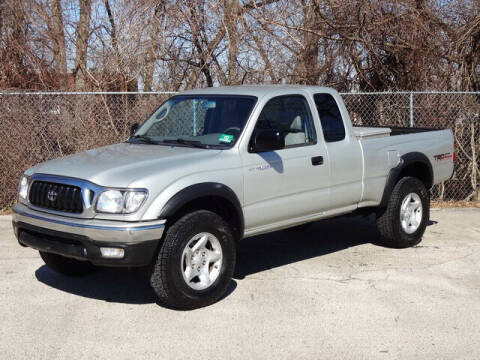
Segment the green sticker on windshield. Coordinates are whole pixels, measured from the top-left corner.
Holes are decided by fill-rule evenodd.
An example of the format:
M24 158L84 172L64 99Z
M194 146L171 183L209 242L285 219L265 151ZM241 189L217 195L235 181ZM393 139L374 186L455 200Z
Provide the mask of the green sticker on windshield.
M233 141L234 137L233 135L225 134L221 134L219 140L219 142L227 143L231 143Z

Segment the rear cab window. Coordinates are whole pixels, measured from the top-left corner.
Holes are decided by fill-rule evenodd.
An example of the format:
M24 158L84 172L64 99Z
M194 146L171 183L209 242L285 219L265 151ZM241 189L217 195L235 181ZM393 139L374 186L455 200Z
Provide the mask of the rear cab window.
M331 94L323 93L314 94L314 100L319 117L321 122L324 138L326 142L334 142L343 140L345 137L345 129L340 110L334 98Z

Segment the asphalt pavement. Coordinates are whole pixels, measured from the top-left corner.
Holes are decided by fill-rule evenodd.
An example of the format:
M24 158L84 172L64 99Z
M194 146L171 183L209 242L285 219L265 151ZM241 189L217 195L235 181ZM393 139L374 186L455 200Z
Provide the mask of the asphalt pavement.
M175 311L158 306L141 270L106 269L82 278L69 278L55 273L45 266L35 250L20 247L14 238L10 216L0 216L0 359L11 359L273 359L480 359L480 209L432 210L431 219L422 243L414 248L395 250L380 246L372 219L342 218L322 221L303 232L287 230L244 240L239 246L236 273L226 297L216 304L196 311Z

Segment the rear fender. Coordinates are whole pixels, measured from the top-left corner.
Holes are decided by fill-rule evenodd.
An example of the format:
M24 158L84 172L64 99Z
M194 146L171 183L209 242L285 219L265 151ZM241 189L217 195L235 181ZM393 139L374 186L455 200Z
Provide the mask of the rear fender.
M397 182L403 177L402 172L410 165L416 163L421 163L427 166L429 179L425 184L428 190L433 184L433 170L431 162L425 154L418 152L411 152L401 156L399 164L395 167L390 170L386 183L383 194L379 207L386 207L391 194Z

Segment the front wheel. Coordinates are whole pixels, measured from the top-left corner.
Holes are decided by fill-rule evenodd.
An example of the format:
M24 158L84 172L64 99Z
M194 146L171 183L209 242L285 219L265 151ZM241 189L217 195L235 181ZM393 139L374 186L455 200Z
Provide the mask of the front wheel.
M398 181L392 192L386 208L377 217L377 227L383 241L387 246L395 248L404 248L416 245L420 242L425 231L429 218L429 211L430 201L428 191L423 183L419 179L412 177L405 177Z
M219 300L226 291L230 283L234 271L236 252L234 238L230 228L221 217L211 211L199 210L183 216L168 229L152 271L150 282L161 303L174 308L185 310L193 309L209 305Z

